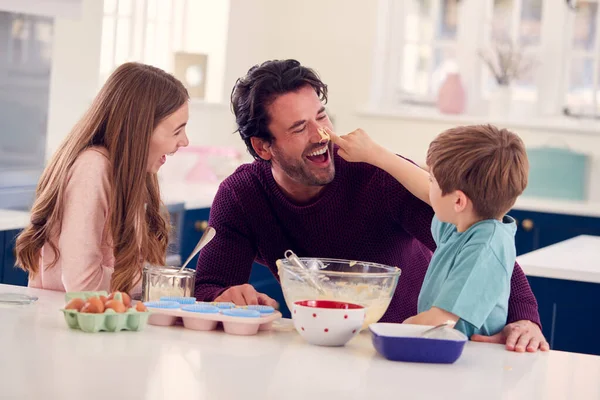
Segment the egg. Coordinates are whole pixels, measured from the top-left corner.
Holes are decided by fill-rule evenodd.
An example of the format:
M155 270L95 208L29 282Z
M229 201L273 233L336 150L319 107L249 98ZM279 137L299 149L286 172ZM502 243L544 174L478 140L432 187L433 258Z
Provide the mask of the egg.
M81 310L85 304L84 300L79 298L75 298L71 300L66 304L65 309L67 309L81 311Z
M105 304L108 300L106 296L100 295L99 297L102 303Z
M147 309L143 302L142 303L141 301L136 304L135 309L140 312L146 312L147 310Z
M130 296L127 293L123 292L119 292L117 291L112 293L108 296L107 300L112 300L115 298L116 294L120 294L122 301L122 302L128 309L131 305L131 300Z
M105 309L104 305L98 297L92 297L87 299L87 301L81 310L82 313L103 313Z
M131 300L130 296L126 293L122 292L122 296L124 305L128 308L131 307Z
M123 302L113 299L112 300L108 300L105 305L106 309L111 309L118 313L123 313L125 312L127 308L124 304Z

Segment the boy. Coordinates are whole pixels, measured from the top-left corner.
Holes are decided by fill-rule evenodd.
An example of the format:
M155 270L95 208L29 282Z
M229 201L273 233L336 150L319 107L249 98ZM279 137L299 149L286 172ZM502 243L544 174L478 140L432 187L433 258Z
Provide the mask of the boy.
M455 327L470 338L473 334L493 335L501 331L506 324L511 277L516 257L514 238L516 227L515 220L506 215L527 185L528 161L523 143L517 135L507 130L488 125L455 127L442 133L430 144L426 160L430 173L376 144L362 129L340 137L326 129L333 142L339 146L338 155L350 162L368 162L388 172L417 197L432 206L435 213L431 229L437 248L432 258L419 295L417 315L406 319L405 323L429 325L437 325L450 320L455 323Z

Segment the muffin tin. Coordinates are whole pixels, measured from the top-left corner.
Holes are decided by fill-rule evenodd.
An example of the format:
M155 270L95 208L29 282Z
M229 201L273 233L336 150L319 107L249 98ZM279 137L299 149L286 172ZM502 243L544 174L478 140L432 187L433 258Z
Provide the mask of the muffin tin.
M221 324L226 333L237 335L253 335L262 330L271 330L273 321L281 318L281 313L268 306L236 306L232 303L221 302L203 303L199 302L191 303L185 298L163 297L160 301L143 303L152 312L147 322L152 325L163 326L171 326L182 323L185 328L200 331L213 331Z

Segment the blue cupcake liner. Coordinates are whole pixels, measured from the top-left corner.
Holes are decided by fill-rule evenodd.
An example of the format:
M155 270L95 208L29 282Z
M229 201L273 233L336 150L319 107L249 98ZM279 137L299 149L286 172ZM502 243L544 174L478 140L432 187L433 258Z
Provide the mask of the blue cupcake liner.
M230 302L210 302L212 303L207 303L209 304L217 307L220 309L232 309L236 307L234 303Z
M160 298L160 301L174 301L179 303L180 304L195 304L196 300L194 297L186 297L168 296L164 296Z
M180 303L173 301L151 301L149 302L145 302L144 305L149 308L170 309L179 309L180 307Z
M259 318L260 316L260 312L255 310L244 309L238 308L234 308L232 309L225 309L221 311L222 314L228 316L236 317L249 318Z
M199 313L208 314L215 314L219 313L219 308L215 306L207 304L194 304L192 305L185 305L181 308L183 311Z
M249 305L247 306L241 307L249 310L253 310L257 311L261 314L268 315L266 314L271 314L275 311L273 307L264 305Z

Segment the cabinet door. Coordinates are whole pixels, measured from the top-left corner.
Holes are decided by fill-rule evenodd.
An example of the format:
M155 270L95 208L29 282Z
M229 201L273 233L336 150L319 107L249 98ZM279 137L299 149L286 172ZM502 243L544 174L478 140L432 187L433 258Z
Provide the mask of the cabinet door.
M528 229L532 220L532 216L530 212L518 210L511 210L509 215L516 219L517 231L515 237L515 243L517 256L528 253L536 249L536 232L532 229Z
M569 215L557 214L550 214L538 213L534 219L540 221L539 247L544 247L581 235L593 235L600 236L600 218Z
M544 278L530 277L530 284L538 302L541 321L543 326L543 332L550 345L552 350L582 353L596 355L600 355L600 342L598 338L598 331L600 327L600 322L597 317L600 313L600 284Z
M554 283L555 280L551 279L527 276L532 291L537 301L540 320L542 327L542 331L552 350L554 350L555 327L556 303L558 300L557 295L554 291L556 285Z
M4 232L4 255L3 260L4 268L4 274L2 282L6 284L23 286L27 286L28 280L28 276L26 272L15 266L16 257L15 256L15 241L17 236L20 232L20 230L13 230Z
M192 252L202 235L208 224L210 210L208 207L203 209L198 209L186 210L184 214L184 218L181 241L180 240L181 246L181 259L183 263ZM198 255L188 264L189 268L195 269L197 265Z
M517 255L521 255L580 235L593 235L600 236L600 218L592 217L537 212L517 210L512 210L509 214L517 220L517 231L515 239Z

